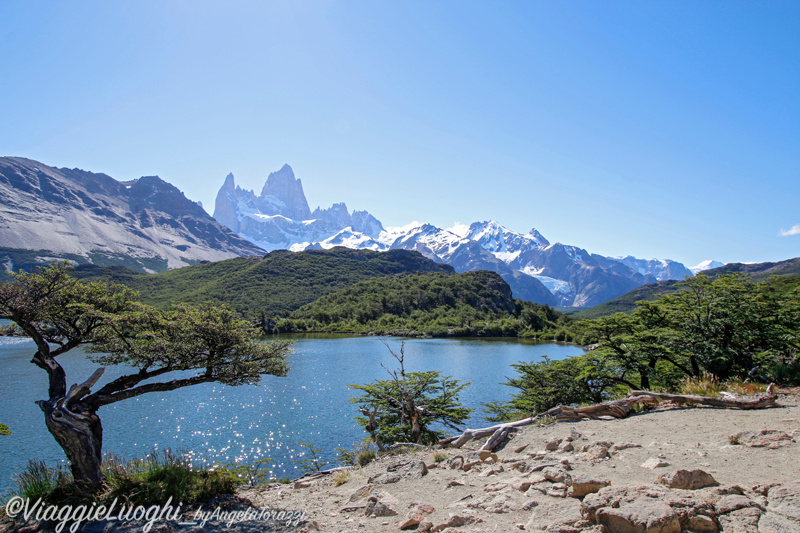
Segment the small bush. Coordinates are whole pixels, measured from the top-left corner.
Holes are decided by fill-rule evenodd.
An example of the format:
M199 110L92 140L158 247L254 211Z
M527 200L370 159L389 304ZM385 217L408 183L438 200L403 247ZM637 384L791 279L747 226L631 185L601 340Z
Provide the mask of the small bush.
M339 470L334 472L332 476L332 480L335 486L339 486L347 482L351 477L351 473L347 470Z
M63 486L71 482L71 475L60 466L57 468L50 468L42 461L38 461L30 460L22 472L15 476L13 492L17 495L27 498L31 501L35 501L40 498L46 500L59 486Z
M320 471L324 465L320 458L319 453L323 448L314 448L311 444L303 442L297 442L298 445L305 447L308 451L299 454L300 459L293 459L292 462L298 464L303 472L311 472ZM308 457L304 456L308 453Z
M359 466L363 467L365 466L377 458L377 450L370 447L366 447L359 451L356 456L356 462Z
M438 451L434 453L433 458L434 462L437 463L441 462L447 459L448 455L448 454L442 451Z
M377 457L377 450L373 444L369 443L362 443L350 450L343 448L335 448L339 453L339 461L344 464L349 465L353 465L364 466L373 460Z

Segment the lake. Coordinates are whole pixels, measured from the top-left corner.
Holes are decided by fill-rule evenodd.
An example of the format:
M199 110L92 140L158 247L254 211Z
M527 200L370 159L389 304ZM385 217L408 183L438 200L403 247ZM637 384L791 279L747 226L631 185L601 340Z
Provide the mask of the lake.
M306 442L323 449L320 453L324 462L334 462L338 456L335 447L351 448L367 435L354 419L358 407L347 400L356 394L347 384L363 384L389 376L381 364L392 370L398 367L382 340L399 353L400 338L318 336L297 338L288 377L265 376L258 385L233 387L214 383L203 384L163 393L152 393L106 406L98 411L104 427L104 450L127 458L141 456L153 450L166 448L190 453L199 464L273 458L272 471L277 476L299 476L296 461L306 449L296 443ZM555 360L584 353L578 346L509 339L405 339L406 372L433 370L471 384L460 394L461 403L476 410L467 425L474 428L487 426L481 404L509 399L514 389L500 384L516 374L510 364L539 360L545 355ZM14 435L0 437L0 490L7 490L14 475L31 459L44 460L52 466L65 461L63 453L45 428L43 415L35 401L46 397L47 383L46 373L29 362L36 348L28 338L0 337L0 361L4 377L0 394L0 422L9 425ZM58 358L67 371L68 384L85 381L97 367L78 350ZM124 373L124 368L110 367L94 389Z

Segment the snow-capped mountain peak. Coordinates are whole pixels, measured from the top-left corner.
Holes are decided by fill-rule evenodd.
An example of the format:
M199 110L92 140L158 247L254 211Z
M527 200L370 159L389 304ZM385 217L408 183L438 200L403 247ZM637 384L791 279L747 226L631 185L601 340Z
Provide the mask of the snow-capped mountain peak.
M465 237L480 243L483 248L493 253L513 254L528 251L550 244L535 228L525 235L512 231L498 223L494 221L485 221L483 222L476 222L470 225Z
M280 249L295 249L303 242L309 246L329 238L348 227L354 232L362 233L368 238L377 238L383 229L381 223L366 211L349 212L345 203L337 203L326 209L318 208L312 213L309 208L300 179L296 178L290 165L284 165L277 171L270 173L259 195L235 186L233 174L228 175L216 198L214 218L230 228L242 237L269 251Z
M725 264L721 262L713 260L705 260L696 265L688 269L694 274L707 270L724 266Z

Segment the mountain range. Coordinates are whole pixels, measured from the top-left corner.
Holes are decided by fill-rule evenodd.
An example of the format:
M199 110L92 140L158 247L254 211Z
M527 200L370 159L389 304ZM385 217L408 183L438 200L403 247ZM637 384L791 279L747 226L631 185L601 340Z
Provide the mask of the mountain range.
M143 272L160 272L177 267L241 256L263 256L266 252L282 249L294 251L331 249L337 246L378 251L413 250L432 260L450 265L458 272L486 270L498 273L510 286L515 297L552 306L587 307L605 302L644 284L694 275L692 271L676 261L603 256L572 245L552 243L534 228L522 235L492 220L445 228L415 222L402 227L386 228L368 211L349 211L345 203L335 203L331 207L310 209L301 182L288 165L270 174L259 194L238 187L232 174L227 175L216 197L213 218L175 187L155 175L122 182L104 174L50 166L25 158L1 157L0 166L0 261L7 272L61 258L80 264L121 265ZM713 266L709 263L698 265L698 269Z
M485 270L497 272L511 286L515 297L539 303L568 307L589 307L609 300L644 284L692 276L693 272L682 264L671 260L643 260L632 256L608 257L591 253L582 248L549 241L534 228L525 234L515 232L494 221L486 221L444 229L429 224L415 222L402 227L386 228L372 215L365 211L349 211L344 203L334 204L331 208L310 210L301 183L287 164L278 171L270 174L260 194L237 187L233 175L228 175L216 198L214 217L242 237L267 250L288 249L295 251L332 248L336 246L381 251L397 249L414 250L433 260L451 265L458 272ZM699 270L708 265L698 265Z

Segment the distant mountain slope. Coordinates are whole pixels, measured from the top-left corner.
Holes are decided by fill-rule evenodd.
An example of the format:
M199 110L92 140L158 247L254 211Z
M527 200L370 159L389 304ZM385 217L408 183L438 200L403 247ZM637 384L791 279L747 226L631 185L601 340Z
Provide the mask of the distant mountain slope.
M248 318L258 320L283 314L314 301L322 296L369 278L409 272L436 272L448 274L454 273L452 267L435 263L416 252L397 250L381 253L365 250L335 248L328 250L295 252L273 251L263 258L239 258L185 267L158 274L142 274L119 268L78 267L75 272L77 277L93 279L110 279L139 291L145 303L165 307L177 302L198 304L207 301L228 304Z
M725 273L736 272L740 272L747 275L757 281L762 280L774 275L780 276L795 275L800 275L800 257L777 262L751 263L730 263L726 265L704 271L703 273L707 275L713 276Z
M101 264L122 264L144 271L158 271L208 260L218 260L239 256L263 255L264 251L231 231L208 215L200 205L187 199L181 191L156 176L144 177L128 182L119 182L108 176L75 169L54 168L32 160L13 157L0 157L0 247L19 250L35 250L43 256L55 257L72 254L89 262ZM7 253L1 258L8 271L15 268L13 254Z
M621 312L631 313L635 308L636 301L651 301L662 295L677 292L680 288L678 280L667 280L641 286L623 295L593 307L573 312L566 313L573 318L595 318ZM772 276L786 277L787 278L800 276L800 257L778 262L752 263L730 263L716 268L705 270L701 274L713 277L723 274L739 272L746 275L755 281L762 281ZM791 286L795 282L790 282Z

